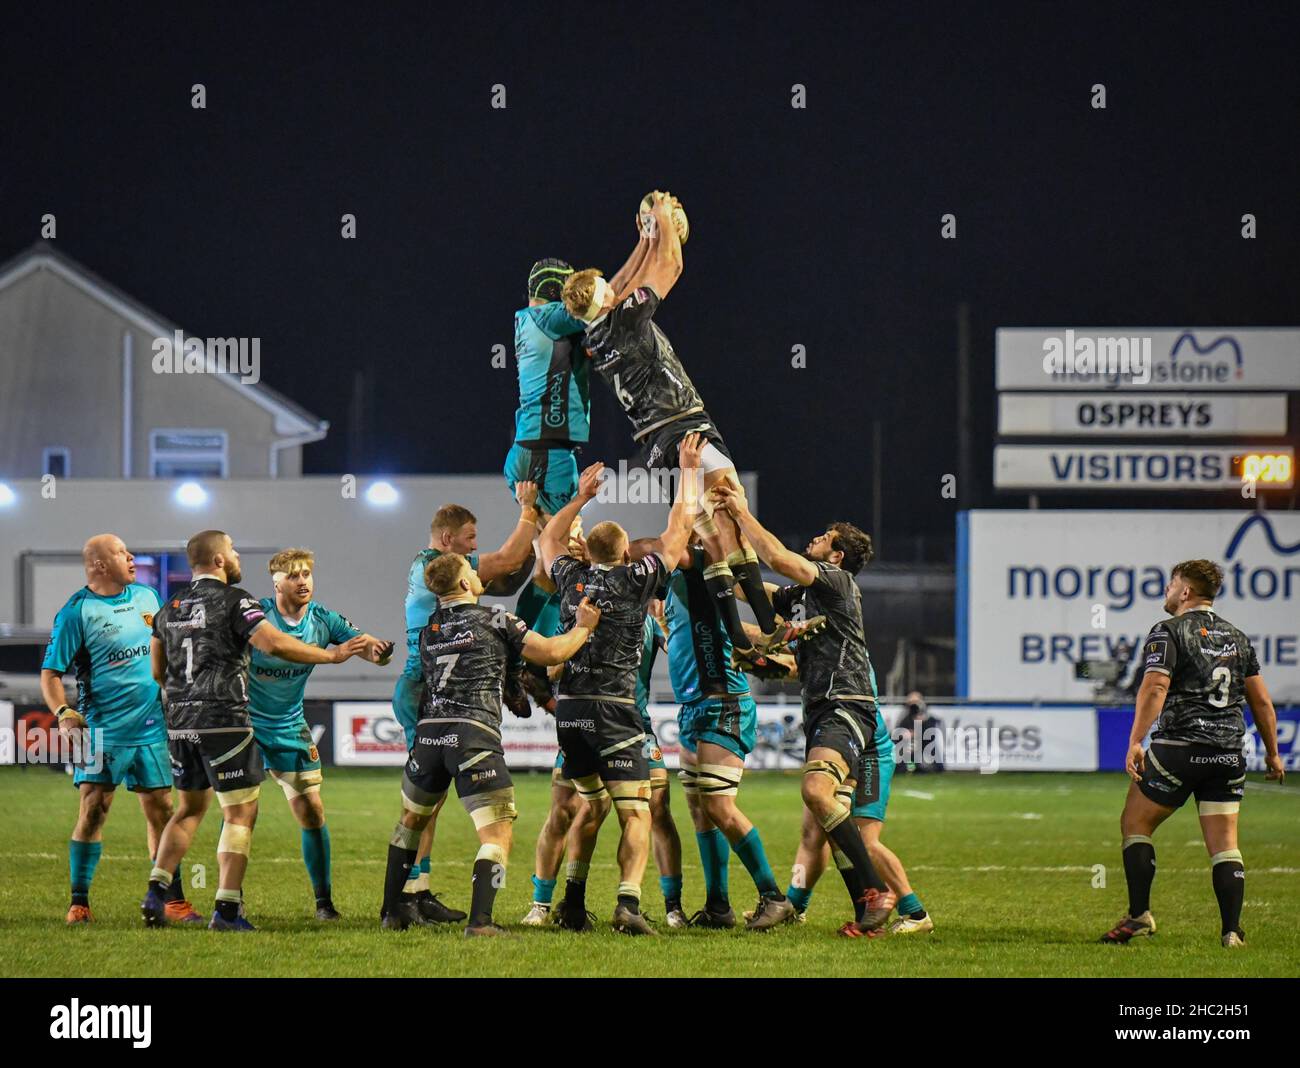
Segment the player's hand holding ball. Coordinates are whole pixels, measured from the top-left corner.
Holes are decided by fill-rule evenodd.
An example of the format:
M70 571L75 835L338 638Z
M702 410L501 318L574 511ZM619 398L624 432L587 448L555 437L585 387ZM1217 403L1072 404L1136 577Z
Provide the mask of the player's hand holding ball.
M366 635L357 635L348 641L334 647L332 654L334 663L341 663L354 656L367 654L371 641Z
M677 234L680 244L684 245L688 239L690 230L688 218L678 199L669 194L656 191L645 195L640 203L636 218L636 224L640 233L647 238L652 238L656 232L656 227L672 225Z

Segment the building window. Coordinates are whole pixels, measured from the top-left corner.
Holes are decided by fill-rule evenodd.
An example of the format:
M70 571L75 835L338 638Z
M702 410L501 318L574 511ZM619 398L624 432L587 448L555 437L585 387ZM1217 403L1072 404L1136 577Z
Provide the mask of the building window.
M42 475L51 475L57 478L70 477L70 448L63 446L48 446L43 449L42 456Z
M220 429L155 429L150 433L150 471L153 478L189 478L196 477L227 478L228 460L228 444L227 431Z

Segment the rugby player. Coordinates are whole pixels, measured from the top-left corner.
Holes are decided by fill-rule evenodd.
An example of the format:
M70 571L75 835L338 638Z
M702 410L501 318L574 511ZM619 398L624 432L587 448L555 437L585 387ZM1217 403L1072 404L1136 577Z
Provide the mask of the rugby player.
M239 555L227 533L209 529L190 538L186 550L193 580L172 595L155 615L152 623L151 658L154 679L162 686L172 768L180 802L162 832L157 855L141 909L146 926L164 926L168 921L164 904L168 888L216 792L224 820L217 848L219 883L210 929L229 931L255 930L242 913L242 889L264 771L248 713L248 670L249 646L287 661L306 664L339 663L367 649L367 638L359 635L328 651L285 634L268 621L259 602L236 584L241 578Z
M91 922L89 891L102 850L102 832L119 784L137 794L145 820L149 857L156 858L160 835L172 813L172 777L162 705L148 657L150 627L161 603L155 590L136 583L134 556L117 535L101 534L87 540L81 554L87 582L57 613L41 669L41 692L65 739L88 728L82 761L76 766L73 781L79 792L79 814L69 842L71 901L66 918L68 925ZM204 919L185 898L179 870L175 870L165 905L166 916L173 922L203 923ZM75 670L78 686L77 708L68 705L62 679L68 670Z
M668 770L648 713L651 677L657 654L666 644L659 617L662 613L662 601L652 600L645 622L641 664L637 674L636 704L646 737L643 747L647 757L650 779L651 847L660 876L660 886L665 902L665 920L670 928L683 928L689 924L681 903L683 888L680 839L670 809ZM529 926L543 926L551 921L551 905L567 833L580 804L576 788L563 772L564 753L559 751L552 772L551 806L536 844L532 904L520 923ZM571 541L570 555L586 558L573 551Z
M690 920L691 925L706 928L732 928L736 923L728 892L728 851L733 848L755 882L760 901L746 924L750 930L765 930L792 917L794 909L775 880L758 830L736 804L745 758L756 743L757 709L744 675L732 665L730 638L718 615L703 576L709 566L703 547L697 544L682 551L669 578L666 605L670 681L680 708L678 715L681 770L679 776L695 829L706 885L706 903Z
M683 438L679 452L682 475L665 532L641 561L629 562L629 539L617 522L599 522L585 538L590 563L568 555L566 542L574 517L597 492L603 465L594 463L581 474L578 496L553 517L541 536L538 553L560 591L562 620L571 626L577 597L591 597L604 614L601 630L567 666L558 689L557 738L564 755L563 776L573 782L583 802L568 832L565 897L557 911L557 922L574 931L592 927L585 903L586 881L599 830L611 807L616 808L622 831L618 854L620 881L612 923L614 930L635 935L655 933L639 910L640 888L649 850L650 775L644 743L648 740L636 706L637 674L643 652L645 611L663 576L665 560L675 560L683 550L696 510L702 437L692 434Z
M1236 831L1245 778L1243 705L1248 704L1265 751L1266 779L1282 782L1286 772L1277 748L1276 711L1260 674L1257 656L1247 636L1215 611L1212 603L1223 582L1221 566L1204 559L1175 564L1165 591L1164 609L1172 618L1156 623L1146 638L1142 652L1144 672L1138 693L1126 765L1131 781L1121 818L1122 856L1129 897L1128 913L1100 941L1117 945L1154 934L1156 926L1150 910L1150 891L1155 873L1154 830L1193 795L1197 798L1200 827L1210 859L1212 882L1221 917L1220 943L1226 948L1244 947L1245 937L1240 920L1245 888L1245 869ZM1154 723L1148 748L1141 744Z
M381 920L383 929L403 929L422 921L415 901L403 892L423 828L454 780L459 798L474 822L480 843L473 867L471 908L465 936L500 935L506 932L491 919L496 891L504 885L515 807L513 786L504 757L500 729L504 677L519 670L523 658L546 666L565 662L587 642L599 622L600 612L585 599L575 608L575 625L566 633L545 639L528 629L521 619L504 609L477 604L485 589L466 557L451 551L430 562L426 570L428 587L440 600L420 638L420 655L427 684L416 737L402 780L402 812L389 845Z
M934 930L933 920L912 888L902 863L881 839L896 761L893 739L882 715L878 712L873 755L864 755L860 768L862 773L854 790L841 786L837 792L841 804L848 807L873 863L887 887L897 898L898 918L885 929L888 913L873 915L872 926L854 925L854 929L843 931L847 936L926 933ZM796 910L798 921L802 922L810 905L814 887L825 869L832 854L851 898L856 903L864 894L851 863L838 849L831 849L819 824L805 808L791 884L786 893ZM875 678L872 670L872 688L875 693Z
M706 440L701 456L705 488L725 482L739 488L734 461L669 340L654 320L659 305L670 293L682 271L682 249L670 217L675 203L668 193L654 193L652 224L642 228L634 254L610 284L593 268L574 273L564 282L563 299L568 313L586 324L586 348L598 373L605 379L633 423L633 439L646 447L646 466L653 471L675 452L684 435L695 432ZM738 656L765 671L765 653L779 648L803 630L814 630L826 621L811 618L794 627L779 622L762 582L757 556L735 523L714 515L712 500L705 493L696 529L711 558L704 577ZM755 645L741 624L735 593L737 583L746 596L763 635Z
M302 707L306 685L315 665L289 663L254 647L251 653L248 681L248 705L255 740L263 755L265 769L281 788L301 829L301 851L315 898L316 918L324 921L340 919L332 901L330 839L321 796L322 764ZM365 656L376 663L391 655L393 644L358 631L348 619L313 600L315 559L310 550L290 548L273 555L268 565L276 595L258 602L264 614L278 629L306 643L323 649L332 644L340 645L359 635L367 641Z
M404 606L406 626L407 659L403 671L396 684L392 704L395 717L404 730L408 751L414 742L424 688L417 641L432 612L438 608L437 599L425 585L425 568L445 551L465 555L486 586L526 567L540 516L536 508L537 484L523 481L514 488L521 512L515 529L497 551L480 555L477 550L477 518L465 507L453 504L442 505L432 518L429 546L417 553L409 568ZM447 907L429 890L429 858L437 820L436 810L427 822L408 892L415 893L422 916L431 923L455 923L465 919L465 912Z
M724 482L712 488L719 504L732 514L764 562L794 582L773 592L772 604L786 618L816 613L826 615L825 628L807 637L797 646L796 659L801 685L806 751L801 792L804 804L819 830L844 857L861 892L855 901L856 917L839 930L842 935L853 936L880 925L897 903L897 895L882 882L839 790L846 786L851 790L874 768L862 764L875 760L877 712L873 674L863 628L861 594L854 577L874 554L870 537L851 523L834 522L808 544L803 556L789 550L752 515L742 492Z

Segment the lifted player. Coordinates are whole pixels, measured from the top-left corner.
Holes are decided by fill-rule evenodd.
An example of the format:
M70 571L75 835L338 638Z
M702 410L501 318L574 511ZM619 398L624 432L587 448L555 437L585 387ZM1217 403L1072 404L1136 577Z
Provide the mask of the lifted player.
M263 755L265 768L280 786L301 829L301 851L315 897L317 920L335 920L340 917L332 902L330 839L321 796L322 763L303 709L305 688L315 665L289 663L253 647L248 680L248 704L255 740ZM313 600L315 556L307 549L285 549L271 557L268 567L275 587L275 598L262 598L259 604L267 619L283 632L317 648L343 644L359 635L367 641L365 657L375 662L385 662L394 645L358 631L345 617Z
M557 922L571 930L587 930L592 925L585 906L586 881L599 830L611 807L617 810L622 832L618 853L620 880L612 927L627 934L654 934L639 908L641 882L649 852L650 780L643 725L636 708L637 674L643 652L645 611L663 575L664 561L676 559L684 548L695 509L701 437L688 434L679 449L683 476L664 532L654 550L637 562L629 562L627 535L619 525L609 521L595 525L586 540L590 564L567 554L566 540L571 524L581 507L596 496L603 465L594 464L582 473L578 496L549 522L538 549L561 594L562 618L570 624L577 596L590 597L603 612L603 623L594 641L582 649L565 670L558 699L557 737L564 756L563 775L573 782L584 802L570 828L567 843L568 862L565 897L557 913Z
M1126 768L1132 780L1121 817L1122 855L1129 896L1128 914L1100 940L1116 945L1153 934L1157 928L1148 906L1155 869L1154 830L1192 795L1197 798L1200 827L1210 859L1213 887L1221 915L1221 944L1229 948L1244 946L1245 938L1240 922L1246 872L1237 839L1238 814L1247 772L1242 751L1245 728L1243 707L1247 702L1266 752L1267 779L1281 782L1286 774L1277 747L1275 708L1259 672L1258 658L1247 636L1216 613L1212 603L1223 582L1222 568L1210 560L1188 560L1175 565L1166 588L1164 610L1173 617L1155 624L1143 645L1144 674L1137 697ZM1141 743L1154 722L1150 745L1144 753Z
M474 822L480 845L473 867L472 902L466 936L505 934L505 930L492 921L492 910L497 890L504 885L515 807L513 785L504 757L500 732L503 678L519 669L522 657L543 665L559 664L572 657L591 635L601 615L585 598L576 608L575 625L565 634L546 639L529 630L512 612L477 604L485 588L464 556L448 552L428 564L427 583L440 602L420 637L420 655L426 679L424 704L402 783L403 811L389 845L381 924L384 929L403 929L422 921L416 901L403 892L422 831L454 780L458 796Z
M801 793L805 804L824 836L844 855L862 892L855 902L856 918L840 928L841 935L854 936L883 922L898 901L875 870L866 847L838 791L845 786L854 787L864 774L863 757L874 753L877 716L873 674L863 629L861 594L854 577L874 554L869 536L851 524L837 521L810 542L802 556L789 550L753 517L742 494L726 483L713 488L720 504L734 516L762 559L776 571L795 581L773 593L773 606L788 618L824 613L827 626L798 644L796 658L802 691L806 753Z
M570 314L586 323L586 347L597 372L607 381L634 426L633 439L646 447L646 466L654 471L675 454L679 442L689 433L702 435L701 464L706 488L725 483L740 489L734 461L668 339L653 317L682 272L682 249L671 215L675 203L668 193L654 193L653 209L628 262L608 284L596 268L576 272L564 283L563 300ZM768 671L767 652L778 649L802 630L814 630L825 621L811 618L794 627L779 623L764 588L757 557L735 523L715 515L711 499L705 494L696 528L710 557L703 576L738 655L749 666ZM763 636L754 644L742 626L735 597L737 583L747 598Z
M417 553L409 569L404 607L406 626L407 659L403 671L396 684L392 704L395 716L405 733L408 751L413 744L423 696L424 685L417 643L431 613L437 609L437 599L424 584L426 566L446 551L465 555L485 586L527 567L540 513L536 509L537 485L526 481L515 486L515 495L521 507L517 526L498 551L479 555L477 548L477 518L461 505L449 504L441 506L432 519L429 546ZM422 916L430 922L453 923L465 919L465 913L442 904L429 890L429 856L436 827L437 811L427 822L408 892L415 893Z
M358 636L330 651L298 641L269 623L258 601L235 584L241 579L239 557L227 533L208 529L190 538L185 552L194 576L188 585L174 592L154 618L151 657L154 678L163 688L171 757L180 803L162 833L157 856L141 908L146 926L163 926L168 922L163 903L175 868L184 857L215 792L221 806L223 824L217 848L219 883L210 927L215 930L254 931L242 912L242 884L248 861L263 769L249 716L247 679L249 646L294 663L339 663L367 649L366 639Z
M149 857L156 857L160 835L172 813L172 776L167 747L167 735L158 686L152 676L148 653L150 629L161 602L153 589L137 584L134 557L117 535L101 534L86 541L81 555L87 584L71 596L56 616L41 670L41 692L64 737L88 728L86 760L78 764L72 780L79 793L79 815L68 846L72 900L65 920L69 925L92 921L88 894L102 850L102 833L118 784L136 793L145 819ZM185 899L178 868L169 887L165 910L170 922L203 923L204 919ZM67 705L62 676L75 668L78 686L77 709Z

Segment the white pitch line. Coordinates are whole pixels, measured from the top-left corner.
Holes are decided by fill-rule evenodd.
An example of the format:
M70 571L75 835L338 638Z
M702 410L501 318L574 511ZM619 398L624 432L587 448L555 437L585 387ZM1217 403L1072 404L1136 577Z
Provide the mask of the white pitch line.
M902 795L913 798L922 800L931 801L935 798L935 794L911 789L901 791Z

